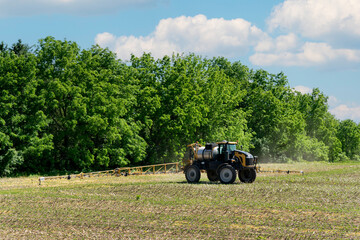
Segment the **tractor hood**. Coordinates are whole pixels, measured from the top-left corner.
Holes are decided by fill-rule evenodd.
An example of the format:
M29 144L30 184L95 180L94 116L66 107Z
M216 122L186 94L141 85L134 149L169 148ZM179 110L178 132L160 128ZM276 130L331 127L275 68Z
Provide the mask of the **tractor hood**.
M253 155L247 152L239 150L237 150L235 151L243 154L247 157L245 158L253 158Z
M240 153L244 155L245 155L245 166L251 166L256 165L257 161L257 157L255 155L255 157L251 154L247 152L239 150L236 150L236 152Z

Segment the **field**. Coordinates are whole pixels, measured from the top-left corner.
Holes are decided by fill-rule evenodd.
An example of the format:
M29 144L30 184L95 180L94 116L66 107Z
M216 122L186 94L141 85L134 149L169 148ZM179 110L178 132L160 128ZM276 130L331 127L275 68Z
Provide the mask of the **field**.
M237 179L236 184L226 185L209 182L203 173L199 184L187 184L183 174L171 174L119 177L108 177L64 180L50 180L38 185L38 177L18 178L0 178L0 239L175 239L360 239L360 163L331 164L325 163L298 163L296 164L263 164L262 168L277 168L295 170L304 170L306 174L280 174L260 173L254 184L243 184Z

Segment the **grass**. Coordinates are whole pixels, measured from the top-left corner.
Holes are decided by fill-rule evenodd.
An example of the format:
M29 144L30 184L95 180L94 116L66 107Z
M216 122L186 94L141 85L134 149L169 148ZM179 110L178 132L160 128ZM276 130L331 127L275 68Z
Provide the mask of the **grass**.
M51 180L43 182L39 187L37 177L21 178L0 178L0 239L186 239L360 239L360 163L333 164L323 163L298 163L296 164L262 164L263 168L294 170L304 170L306 174L274 174L260 173L253 184L241 184L238 179L235 184L225 185L209 182L203 173L199 184L187 184L183 174L154 175L119 177L108 177L64 180Z

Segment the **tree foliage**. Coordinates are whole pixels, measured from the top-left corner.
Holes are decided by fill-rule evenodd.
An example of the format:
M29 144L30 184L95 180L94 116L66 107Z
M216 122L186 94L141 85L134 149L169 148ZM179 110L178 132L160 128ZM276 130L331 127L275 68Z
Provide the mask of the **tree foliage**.
M176 161L181 159L185 145L197 141L202 143L227 139L238 142L247 150L259 155L262 160L281 161L295 160L324 161L339 161L346 158L357 159L360 152L360 127L351 120L340 121L328 112L327 97L317 88L310 94L302 94L290 88L284 73L272 74L262 70L252 70L238 62L231 62L221 57L207 59L193 54L166 56L158 60L146 53L139 57L132 56L129 62L118 60L113 52L96 46L83 50L74 42L57 40L48 36L32 48L20 41L8 47L3 41L0 46L0 176L18 173L42 173L50 171L79 171L117 167L121 166Z

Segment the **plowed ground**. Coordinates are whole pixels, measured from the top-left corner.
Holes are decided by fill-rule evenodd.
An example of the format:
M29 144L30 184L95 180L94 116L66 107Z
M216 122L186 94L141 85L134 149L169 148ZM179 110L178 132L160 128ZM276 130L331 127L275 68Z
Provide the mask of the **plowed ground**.
M242 184L238 179L235 184L225 185L217 183L210 183L203 173L199 184L187 184L183 174L154 175L119 177L108 177L66 180L50 180L38 185L38 177L20 178L0 178L0 239L182 239L360 239L360 163L331 164L324 163L291 164L262 164L263 168L275 168L306 171L304 175L296 174L270 174L260 173L253 184Z

